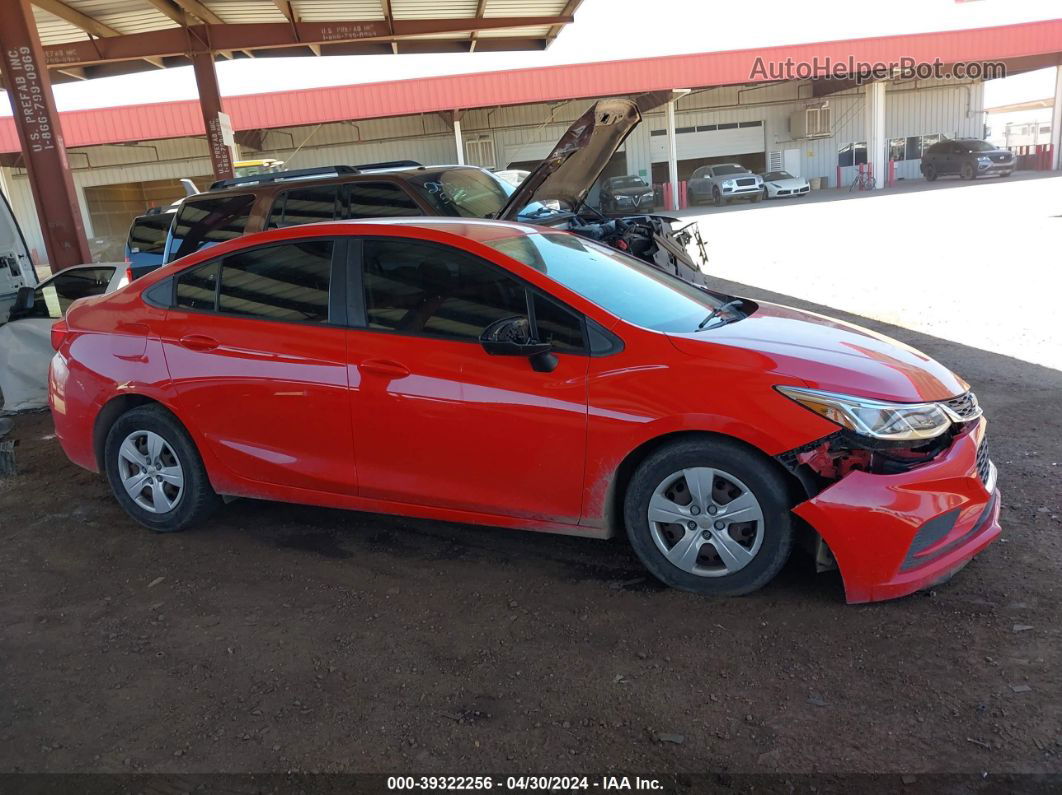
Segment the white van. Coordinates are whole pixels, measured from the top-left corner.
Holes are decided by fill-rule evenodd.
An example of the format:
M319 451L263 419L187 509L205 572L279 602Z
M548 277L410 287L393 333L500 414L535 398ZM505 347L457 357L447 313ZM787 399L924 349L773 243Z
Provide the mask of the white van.
M0 324L7 319L10 307L14 302L19 288L26 286L35 287L39 282L24 238L6 198L0 191Z

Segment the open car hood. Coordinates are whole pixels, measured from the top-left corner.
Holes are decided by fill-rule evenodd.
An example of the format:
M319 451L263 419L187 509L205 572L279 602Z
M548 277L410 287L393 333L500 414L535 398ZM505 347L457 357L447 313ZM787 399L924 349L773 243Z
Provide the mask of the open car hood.
M643 113L667 101L671 92L654 92L641 95L634 99L616 98L599 100L571 125L548 156L523 181L497 216L500 220L516 220L519 212L534 201L560 200L566 203L573 211L578 209L613 155L641 120Z

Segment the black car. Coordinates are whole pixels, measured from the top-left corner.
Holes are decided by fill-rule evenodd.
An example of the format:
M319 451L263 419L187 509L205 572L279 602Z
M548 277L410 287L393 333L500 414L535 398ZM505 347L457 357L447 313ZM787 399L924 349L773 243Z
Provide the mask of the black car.
M927 181L934 181L938 176L957 175L964 179L972 180L979 176L994 174L1008 177L1016 167L1016 159L1013 153L1006 149L997 148L991 143L977 139L956 139L942 141L931 146L922 154L920 170Z
M626 212L651 211L654 205L655 197L653 188L640 176L627 175L608 178L603 182L600 192L600 205L602 212Z

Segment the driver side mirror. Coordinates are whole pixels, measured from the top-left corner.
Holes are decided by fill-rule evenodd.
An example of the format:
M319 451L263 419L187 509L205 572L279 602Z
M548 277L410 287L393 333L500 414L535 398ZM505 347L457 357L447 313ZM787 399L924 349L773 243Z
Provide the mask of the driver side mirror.
M533 340L529 321L526 317L514 316L495 321L484 330L480 337L480 342L487 354L507 356L525 356L529 358L532 368L538 372L552 372L557 366L557 358L552 352L552 343Z

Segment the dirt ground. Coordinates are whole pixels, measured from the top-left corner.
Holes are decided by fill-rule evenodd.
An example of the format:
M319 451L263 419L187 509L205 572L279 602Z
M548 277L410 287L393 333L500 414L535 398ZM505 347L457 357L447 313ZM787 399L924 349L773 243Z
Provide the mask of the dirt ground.
M362 771L419 774L754 771L796 773L1061 772L1062 760L1062 645L1060 635L1062 372L867 321L935 356L971 381L987 411L1003 495L1004 537L951 581L932 592L873 606L845 606L837 575L815 575L807 558L796 554L774 584L747 598L716 602L664 589L646 577L624 544L248 501L233 502L201 529L172 536L152 535L125 518L100 478L69 465L55 442L47 413L17 417L19 476L0 485L0 772L127 772ZM771 297L761 291L723 284L746 295Z

